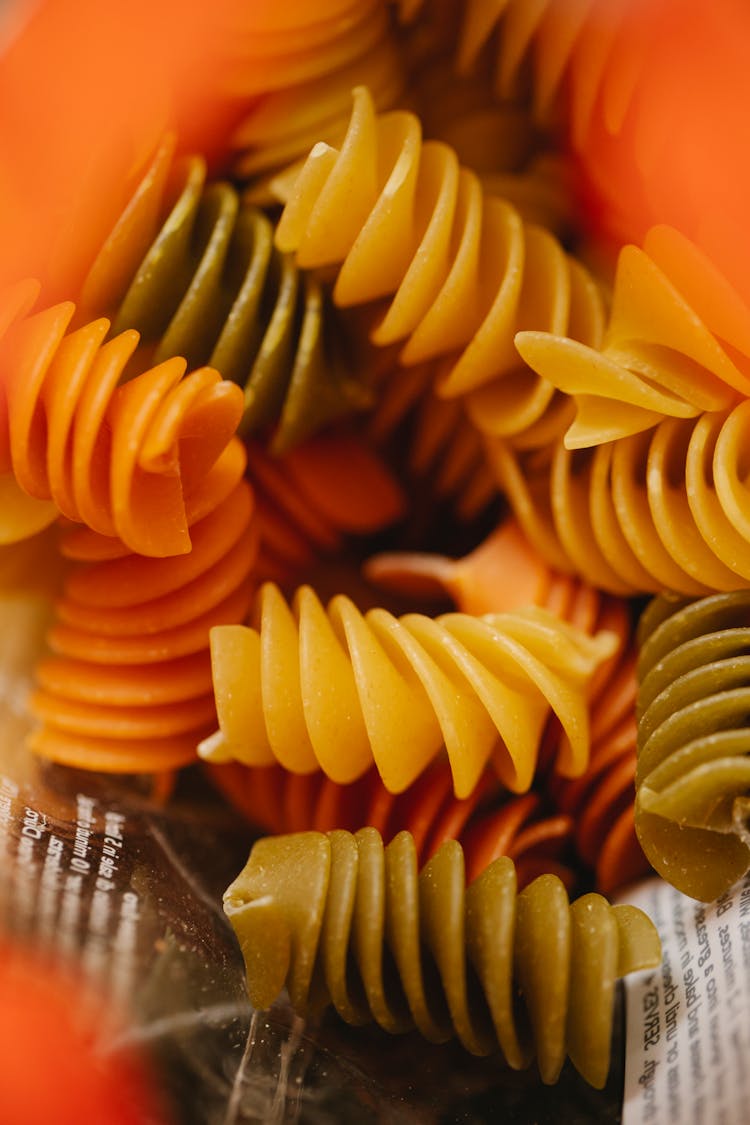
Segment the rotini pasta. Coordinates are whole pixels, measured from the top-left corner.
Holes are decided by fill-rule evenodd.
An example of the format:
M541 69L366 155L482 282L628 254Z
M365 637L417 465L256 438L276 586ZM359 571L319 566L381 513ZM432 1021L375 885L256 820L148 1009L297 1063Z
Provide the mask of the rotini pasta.
M718 897L743 875L750 864L750 843L747 826L750 735L747 728L750 699L750 631L745 623L750 609L750 592L737 590L686 603L684 599L657 598L645 611L639 627L638 762L635 824L644 851L659 874L685 893L708 902Z
M59 513L105 536L117 536L133 551L152 556L178 555L191 550L185 513L185 498L230 442L242 413L242 393L207 366L185 376L185 360L177 358L158 364L126 383L119 382L140 341L136 331L124 332L107 341L110 323L104 318L67 332L75 307L66 303L15 319L0 340L0 359L3 375L0 390L0 490L7 505L0 520L0 542L21 538L49 524Z
M535 785L547 792L564 815L571 815L578 855L595 873L597 890L606 894L648 872L648 864L638 844L633 823L634 783L636 764L636 731L633 713L636 689L635 658L629 614L623 603L554 570L534 551L515 520L505 522L469 555L458 561L440 556L404 552L374 556L364 570L375 583L412 595L448 594L462 612L479 614L512 610L527 604L543 606L591 635L605 628L619 639L616 651L598 670L590 691L591 757L585 772L576 779L561 778L548 766L554 762L559 731L553 723L545 733Z
M465 7L456 61L458 74L470 72L486 45L494 38L495 91L500 98L527 97L526 81L531 70L530 95L536 119L552 124L559 115L561 93L567 94L567 114L574 143L581 146L596 116L610 133L619 131L634 97L641 68L645 65L650 39L643 18L645 6L620 0L603 4L592 0L560 1L541 0L533 5L520 0L469 0ZM636 11L640 17L631 26L627 19ZM661 6L650 5L652 21Z
M608 1074L615 981L618 976L659 964L660 944L654 925L635 907L610 905L598 895L586 895L571 905L562 883L554 875L543 875L518 894L513 861L500 857L466 888L462 849L455 841L446 842L419 874L414 842L407 832L400 833L385 849L377 830L365 828L353 836L346 832L308 833L264 839L255 844L245 868L224 894L224 906L245 955L249 996L256 1007L268 1007L286 984L293 1007L306 1015L330 1003L349 1024L374 1022L393 1034L415 1027L429 1040L440 1042L455 1036L472 1054L487 1055L499 1050L513 1069L527 1067L535 1056L543 1082L555 1083L567 1055L588 1083L601 1088ZM485 1003L472 990L474 977Z
M391 298L371 337L378 346L404 341L399 360L409 366L444 354L455 357L438 389L446 397L468 397L467 410L478 429L511 437L527 446L543 444L568 425L570 403L520 362L512 341L518 329L537 327L560 333L559 325L576 338L597 348L605 320L601 290L584 268L566 255L554 237L522 220L511 204L483 194L477 176L460 167L452 149L438 142L422 142L419 120L410 112L394 112L376 117L367 90L357 89L349 129L340 152L322 144L314 148L296 182L277 227L276 243L284 251L295 251L301 267L338 265L333 300L344 306Z
M439 377L440 363L428 362L410 367L385 365L378 370L373 386L377 403L367 422L367 435L376 446L404 453L400 460L405 460L404 475L421 492L420 508L426 506L428 497L434 502L443 502L460 522L468 522L477 517L497 496L497 486L486 461L482 439L465 414L460 401L442 399L435 393L434 386Z
M745 586L750 578L750 529L745 510L744 443L750 412L747 400L726 411L702 414L697 420L665 419L650 432L643 432L587 450L569 451L558 441L547 463L531 464L501 441L487 442L488 456L498 483L532 543L549 563L560 569L577 572L593 584L617 594L655 593L665 590L696 595Z
M130 553L124 543L84 529L69 530L63 541L62 553L73 561L46 642L55 655L42 660L37 667L38 688L30 700L31 711L42 724L31 736L31 747L40 755L74 766L114 772L154 772L185 764L195 758L196 743L216 725L208 646L210 627L244 621L253 597L252 575L259 545L252 493L243 476L245 457L241 444L234 439L187 500L187 521L191 538L191 553L178 558L154 559Z
M619 255L611 313L602 344L598 348L543 332L527 331L517 334L516 345L523 358L538 374L572 397L576 406L576 416L564 438L569 449L597 445L649 429L665 417L688 418L725 409L750 394L750 315L736 294L706 258L676 231L660 226L649 233L642 249L627 245Z
M539 743L551 709L558 715L564 732L556 768L565 776L578 776L588 761L587 689L597 666L612 653L616 640L605 631L592 639L537 608L476 618L449 613L434 620L414 613L397 618L381 608L361 614L347 596L335 596L325 610L310 587L300 587L290 609L275 585L263 585L256 609L258 628L216 628L211 637L213 674L220 730L200 747L207 760L238 760L250 765L280 764L297 773L321 770L338 783L354 781L374 763L387 789L397 793L407 788L443 749L447 752L457 797L469 796L490 760L505 786L518 793L527 790L533 780Z
M386 843L399 831L407 829L414 840L419 866L428 860L447 839L457 839L463 846L469 882L475 878L499 855L508 855L515 863L520 887L543 872L557 874L569 888L575 879L566 860L572 842L573 823L569 815L552 812L537 792L510 797L488 770L468 798L456 799L450 770L446 762L438 762L428 769L402 795L388 792L374 767L352 784L340 785L319 773L302 775L291 773L278 766L248 767L235 763L207 766L211 779L252 824L267 833L280 834L304 831L357 830L365 825L377 829Z
M350 372L342 325L330 323L335 315L317 278L299 272L291 258L273 249L273 225L258 209L241 203L237 191L227 183L206 183L206 163L200 156L173 159L173 139L165 138L95 260L81 289L81 304L86 313L112 315L114 332L137 329L156 363L183 355L191 365L208 363L245 390L245 404L240 429L243 434L274 426L273 448L278 452L303 439L329 420L363 407L368 400L365 390Z
M261 547L257 575L285 584L295 585L319 557L329 557L342 548L346 536L368 534L383 529L401 518L405 512L406 500L398 484L382 462L351 434L330 432L312 439L278 458L271 458L259 443L249 442L247 446L250 478L255 489ZM346 465L346 475L342 477L341 467Z
M369 88L378 111L389 109L400 100L407 84L402 53L388 24L382 20L382 13L374 11L370 18L377 23L381 36L376 42L367 44L365 52L339 62L333 70L256 96L246 114L233 131L230 141L233 152L233 171L241 180L250 182L245 198L261 205L275 202L274 173L281 171L287 177L290 163L301 162L315 143L321 140L337 145L344 136L350 113L352 87L363 84Z

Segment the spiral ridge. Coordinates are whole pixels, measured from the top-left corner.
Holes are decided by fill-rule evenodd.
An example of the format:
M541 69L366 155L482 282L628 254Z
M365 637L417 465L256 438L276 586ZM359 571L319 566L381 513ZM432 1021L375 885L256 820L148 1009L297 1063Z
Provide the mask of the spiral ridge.
M171 769L195 760L197 743L213 729L216 715L211 678L208 634L212 627L244 621L254 594L253 574L259 546L252 490L243 477L245 458L241 444L234 438L188 499L187 520L191 537L191 553L177 558L154 559L131 553L125 543L84 529L69 530L63 537L61 551L71 562L46 640L53 655L42 659L36 668L37 689L30 699L30 710L41 725L31 734L30 745L39 755L74 766L116 772L151 772Z
M652 429L586 450L569 451L559 440L548 456L533 463L500 441L487 442L488 457L497 481L532 543L551 564L563 571L577 573L604 590L625 595L671 591L695 596L747 586L750 575L750 522L747 517L747 485L745 463L750 404L747 399L725 411L701 414L697 419L665 419Z
M121 378L140 341L137 331L126 331L107 340L110 324L105 317L68 332L75 306L66 303L15 318L0 340L0 359L3 375L0 385L0 471L6 473L0 484L10 502L1 520L4 541L12 540L16 518L19 539L62 515L103 535L121 539L130 550L149 556L179 555L190 551L190 537L185 513L186 497L231 441L242 411L242 393L207 366L185 375L186 360L174 357L123 383ZM20 494L43 503L41 520L36 520L38 506L29 511Z

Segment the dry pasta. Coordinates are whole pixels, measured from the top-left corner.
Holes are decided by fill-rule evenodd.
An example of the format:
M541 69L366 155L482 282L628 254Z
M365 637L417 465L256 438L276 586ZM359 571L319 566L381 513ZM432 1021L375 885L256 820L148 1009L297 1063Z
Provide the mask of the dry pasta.
M559 441L547 460L532 464L501 441L487 443L488 456L499 484L530 540L552 566L580 574L593 584L617 594L657 593L664 590L696 595L746 586L750 577L750 526L746 516L744 460L745 435L750 414L747 400L726 411L704 413L696 419L666 419L652 429L587 450L568 451Z
M138 333L130 330L107 340L110 324L105 317L70 332L68 328L76 307L69 302L14 319L0 341L3 378L0 387L0 474L0 488L7 503L0 524L0 540L6 542L35 532L61 514L103 535L120 537L131 551L154 556L177 555L191 550L184 499L230 442L242 412L242 393L232 383L221 380L217 371L204 367L185 375L186 362L178 357L156 365L127 382L119 382L139 343Z
M707 901L715 899L744 874L750 864L747 829L750 732L747 725L750 701L750 630L747 625L750 596L747 591L735 591L694 601L660 598L651 603L642 618L640 628L636 826L643 849L658 873L686 894Z
M588 685L598 665L611 654L617 641L605 631L592 639L540 609L476 617L449 613L434 620L416 613L397 618L381 608L361 614L349 598L339 594L325 609L311 588L300 587L290 607L272 583L261 588L256 612L258 627L215 628L211 636L213 674L220 730L200 748L207 760L238 760L253 766L278 762L300 774L320 770L342 784L356 779L374 762L386 787L397 793L408 787L444 747L452 770L456 797L470 795L490 759L504 784L517 793L528 789L533 779L540 739L552 708L564 730L557 768L568 777L582 773L588 760Z
M619 255L611 312L602 344L594 348L580 342L544 332L528 331L519 333L515 341L521 355L534 370L573 398L577 413L565 436L566 445L572 449L600 444L649 429L666 417L682 419L725 409L750 393L750 337L747 312L737 295L707 259L678 232L664 227L651 230L642 249L627 245Z
M600 288L586 270L566 254L553 236L523 221L511 204L484 194L476 175L460 167L453 150L439 142L422 142L419 119L411 113L396 111L376 117L368 91L357 89L349 129L340 151L321 144L313 149L293 188L275 233L278 247L295 252L300 267L338 265L333 300L346 307L389 297L386 309L370 336L378 346L403 341L400 360L408 365L451 353L456 358L440 382L440 393L447 397L468 396L468 411L478 428L528 444L542 444L568 425L569 404L547 380L538 378L518 360L512 337L525 326L567 333L597 347L605 318Z
M252 492L242 476L245 465L244 449L235 438L188 498L186 515L191 539L191 552L176 558L147 558L129 551L124 542L83 529L70 530L63 539L62 553L74 562L65 580L46 641L53 654L37 664L37 687L29 706L40 724L31 737L31 747L42 756L74 766L116 772L157 772L194 761L196 744L216 725L208 646L210 627L244 621L253 597L252 577L259 544Z
M244 433L274 427L272 446L277 452L303 439L327 421L365 406L367 394L352 374L341 325L332 323L333 312L318 279L299 272L290 257L273 249L273 225L261 211L240 201L237 191L227 182L206 182L206 163L201 156L174 158L174 138L168 137L162 142L94 261L81 289L81 306L90 315L110 314L114 331L137 329L156 362L183 355L191 365L208 363L245 389L245 407L239 430Z
M468 798L456 799L450 770L446 762L438 762L422 774L402 795L388 792L374 768L349 785L340 785L321 774L293 774L278 766L248 767L235 763L206 766L214 783L257 829L276 834L305 831L357 830L364 826L375 827L387 844L400 830L410 831L421 867L447 839L457 839L463 848L469 882L475 878L498 856L507 855L514 861L520 887L542 873L554 873L570 888L575 880L568 860L573 837L573 821L569 815L555 812L537 792L514 796L506 793L488 770Z
M348 1023L375 1022L393 1034L416 1027L428 1040L441 1042L455 1036L472 1054L487 1055L499 1050L513 1069L528 1066L535 1057L543 1082L555 1083L567 1055L590 1084L601 1088L608 1074L615 980L621 975L658 964L661 949L655 927L637 907L611 906L599 895L586 895L571 905L562 883L553 875L543 875L518 894L514 864L506 856L496 860L466 888L461 845L449 840L419 873L413 839L403 831L385 848L374 828L358 832L306 833L264 839L255 844L245 868L225 892L224 905L246 958L248 992L254 1005L267 1008L286 984L293 1007L305 1014L331 1004ZM472 990L469 979L476 979L485 1003ZM428 960L438 972L427 972Z

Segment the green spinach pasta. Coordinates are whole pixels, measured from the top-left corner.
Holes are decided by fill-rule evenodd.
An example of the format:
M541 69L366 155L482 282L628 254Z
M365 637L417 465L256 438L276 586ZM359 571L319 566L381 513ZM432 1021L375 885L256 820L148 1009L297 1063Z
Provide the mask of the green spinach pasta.
M714 900L744 874L750 864L750 841L747 828L750 786L750 627L750 593L741 590L694 601L660 598L652 602L641 619L640 634L636 827L643 849L658 873L685 893L706 901Z
M652 923L637 908L611 905L594 893L570 903L563 885L554 875L542 875L517 895L515 867L510 859L501 856L466 888L462 848L455 840L445 843L419 874L412 836L402 831L385 849L378 831L367 827L354 835L339 831L267 838L256 843L245 868L225 893L224 905L245 955L249 995L255 1006L268 1007L286 984L293 1008L308 1015L331 1003L342 1018L353 1025L374 1021L393 1034L416 1027L428 1040L440 1042L455 1036L472 1054L487 1055L499 1051L515 1070L529 1065L535 1057L543 1082L555 1083L567 1055L588 1082L601 1088L608 1074L614 991L617 976L659 964L660 943Z

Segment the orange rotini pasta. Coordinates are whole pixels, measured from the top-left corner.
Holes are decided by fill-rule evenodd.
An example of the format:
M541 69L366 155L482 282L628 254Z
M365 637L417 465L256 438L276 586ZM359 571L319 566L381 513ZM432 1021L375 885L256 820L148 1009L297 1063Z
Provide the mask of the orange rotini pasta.
M490 760L505 786L519 793L528 789L533 779L540 740L551 711L558 716L564 733L556 766L564 776L578 776L589 760L587 690L598 665L612 653L617 640L605 631L591 638L538 608L480 617L449 613L434 620L418 613L397 618L381 608L360 613L350 599L340 594L325 609L311 588L300 587L290 608L274 584L263 585L256 609L258 628L216 628L211 637L213 674L220 730L202 745L201 754L210 761L238 760L251 765L281 764L301 774L320 769L335 781L347 784L375 764L386 787L395 793L407 788L443 749L448 755L457 797L469 796Z
M42 660L37 667L38 688L31 699L31 711L42 724L32 735L31 746L40 755L71 765L115 772L156 772L194 760L196 743L216 725L208 646L210 628L244 620L253 596L252 576L259 545L252 492L243 477L246 456L235 438L187 499L187 521L191 539L191 552L178 558L154 559L131 553L123 542L81 528L67 531L61 551L74 562L66 578L46 642L54 655Z
M476 175L460 167L453 150L438 142L423 142L418 117L398 111L376 117L367 90L358 89L349 129L340 151L321 145L315 147L296 181L276 230L277 246L295 252L301 267L338 265L333 299L342 306L389 298L371 337L378 346L401 341L400 361L408 365L449 354L455 359L441 380L439 392L447 397L467 397L467 411L479 429L506 436L526 445L543 444L569 424L570 402L520 362L512 340L518 329L537 327L560 333L553 325L566 325L565 333L597 347L603 330L605 305L598 285L584 268L567 255L553 236L523 221L511 204L483 193Z
M257 572L259 577L295 586L320 557L330 558L343 547L346 537L369 534L387 527L402 518L406 509L406 499L398 483L381 460L350 433L330 432L312 439L280 457L272 458L257 441L247 443L248 472L256 494L260 549Z
M615 980L619 975L658 964L661 949L655 927L638 908L611 905L597 894L586 895L571 905L562 883L553 875L543 875L518 894L513 861L500 857L466 888L462 849L454 840L446 842L420 873L413 841L407 832L400 833L386 848L374 828L357 832L302 833L257 841L244 868L225 893L224 906L245 956L248 992L254 1005L267 1008L286 985L294 1009L310 1015L330 1003L348 1023L376 1022L390 1034L417 1028L429 1041L442 1042L454 1036L473 1054L488 1055L499 1050L513 1069L529 1066L535 1056L542 1081L555 1083L567 1055L591 1085L603 1087L609 1068ZM386 967L385 948L390 950L393 973Z
M120 382L140 340L137 332L129 331L108 339L110 324L104 317L70 332L69 326L76 307L69 302L29 315L28 300L14 302L18 314L0 339L0 474L0 486L5 502L0 537L5 542L31 534L52 522L59 513L106 536L118 536L130 550L155 557L189 552L190 542L184 499L225 448L237 426L242 410L242 391L207 366L185 375L186 362L178 357L154 366L127 382Z
M340 785L320 773L297 775L278 766L248 767L234 762L221 765L206 765L213 782L257 829L276 834L304 831L357 830L365 825L376 828L386 843L398 832L405 829L411 833L421 867L447 839L457 839L463 846L469 882L474 879L499 855L508 855L514 862L521 887L543 872L554 873L570 888L575 878L568 861L573 838L573 821L567 814L555 813L537 792L510 796L488 770L468 798L458 799L453 795L453 780L447 763L439 761L425 771L400 795L387 791L374 767L349 785Z

